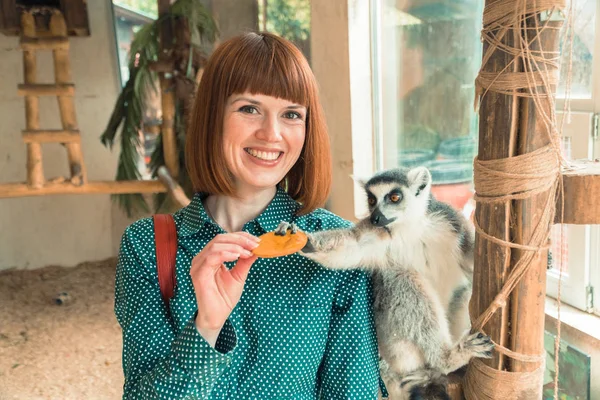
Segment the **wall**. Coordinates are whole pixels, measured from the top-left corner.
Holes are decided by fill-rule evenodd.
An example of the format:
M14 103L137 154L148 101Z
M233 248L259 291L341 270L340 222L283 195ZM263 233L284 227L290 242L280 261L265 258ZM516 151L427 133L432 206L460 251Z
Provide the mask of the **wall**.
M81 262L107 258L116 254L115 244L122 231L122 227L129 222L118 210L114 210L109 195L60 195L54 196L0 199L0 250L0 270L10 268L31 269L49 265L73 266ZM115 175L117 151L110 152L100 144L99 137L105 126L119 91L116 55L110 0L87 1L91 32L91 37L72 38L70 54L73 80L76 86L75 107L82 138L82 147L89 180L113 180ZM22 54L18 47L18 38L0 35L0 168L0 182L24 182L26 178L26 149L19 132L25 127L24 99L17 95L17 84L23 83ZM43 163L47 179L68 174L66 153L59 144L43 145ZM40 127L45 128L61 128L56 97L40 98ZM53 81L53 64L50 52L38 52L38 80L49 83ZM117 223L119 229L113 229L113 220Z
M333 165L333 185L327 208L346 219L354 221L363 216L366 210L366 201L363 190L353 182L352 177L369 177L374 170L373 147L371 131L373 130L371 84L369 13L368 2L358 2L351 0L311 0L311 58L313 71L319 84L320 94L327 121L331 141Z

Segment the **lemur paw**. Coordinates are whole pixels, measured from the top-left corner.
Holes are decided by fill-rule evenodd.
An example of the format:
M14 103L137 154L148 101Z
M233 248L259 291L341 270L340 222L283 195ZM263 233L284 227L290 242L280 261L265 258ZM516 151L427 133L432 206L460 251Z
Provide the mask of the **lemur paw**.
M441 385L444 388L447 384L447 378L439 370L428 368L423 368L409 373L400 379L400 386L403 391L410 393L416 388L433 384Z
M494 349L494 345L490 337L480 332L476 332L465 337L460 344L461 348L465 351L467 351L473 355L471 356L482 358L492 358L492 350Z
M317 252L317 250L314 246L310 234L307 234L308 238L306 245L300 250L301 253L308 254Z
M282 221L275 230L274 233L275 235L284 236L285 236L288 230L291 230L291 234L293 234L297 233L298 229L298 228L295 223L291 223L291 224L285 221Z

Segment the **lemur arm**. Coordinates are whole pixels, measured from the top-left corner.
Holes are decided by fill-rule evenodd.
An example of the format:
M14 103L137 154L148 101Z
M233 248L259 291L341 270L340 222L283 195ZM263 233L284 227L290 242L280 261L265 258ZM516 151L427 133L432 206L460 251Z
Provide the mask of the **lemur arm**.
M375 269L385 264L391 237L388 231L384 228L366 227L367 222L362 221L351 228L307 233L308 243L300 252L300 254L317 262L328 268L335 269L352 269L356 268Z

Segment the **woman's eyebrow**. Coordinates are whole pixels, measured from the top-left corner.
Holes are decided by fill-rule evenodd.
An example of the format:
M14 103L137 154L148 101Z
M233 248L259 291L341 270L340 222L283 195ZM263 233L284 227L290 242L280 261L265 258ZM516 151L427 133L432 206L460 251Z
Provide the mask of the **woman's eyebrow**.
M233 104L240 101L245 101L255 105L259 105L262 104L258 101L257 100L245 97L240 97L236 98L230 103Z
M306 107L301 105L296 104L292 104L294 105L291 105L284 108L291 109L306 109Z
M262 104L258 100L246 97L236 97L238 98L234 98L231 102L231 104L235 104L236 102L243 101L256 105L260 105ZM289 109L306 109L306 107L302 105L298 104L294 104L287 106L284 108Z

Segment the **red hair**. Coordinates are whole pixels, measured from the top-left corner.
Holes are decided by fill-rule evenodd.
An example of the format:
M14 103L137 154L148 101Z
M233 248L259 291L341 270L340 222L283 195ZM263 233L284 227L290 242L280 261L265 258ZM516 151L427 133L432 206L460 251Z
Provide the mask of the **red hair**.
M186 139L185 156L186 166L195 191L230 196L235 196L232 176L227 167L222 148L222 129L226 102L231 95L247 92L281 98L307 107L305 142L298 160L279 185L287 191L289 195L301 204L300 214L308 213L324 205L331 188L331 159L329 138L322 108L319 99L316 80L304 56L291 42L273 34L267 33L247 33L232 38L222 43L209 58L197 90Z

